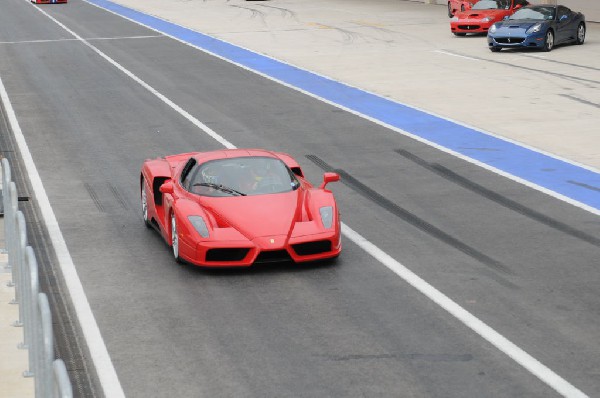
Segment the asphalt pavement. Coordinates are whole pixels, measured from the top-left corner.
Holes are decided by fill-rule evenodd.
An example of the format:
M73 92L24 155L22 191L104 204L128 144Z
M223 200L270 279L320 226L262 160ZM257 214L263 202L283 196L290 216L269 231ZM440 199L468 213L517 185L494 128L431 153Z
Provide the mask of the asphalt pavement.
M39 7L54 20L23 0L10 0L0 16L0 74L8 94L124 393L128 396L265 396L547 397L559 394L382 264L347 236L339 262L298 267L288 264L231 272L204 271L176 265L158 235L142 226L138 200L139 167L146 158L187 151L223 148L191 121L198 120L240 147L264 147L288 152L299 160L310 180L317 183L325 170L339 170L344 180L333 188L346 224L519 347L590 396L600 395L597 332L600 328L597 295L600 224L597 215L343 109L315 98L79 0L55 7ZM491 55L480 38L452 38L443 7L402 1L344 2L331 0L316 6L307 2L146 2L134 5L150 13L364 89L556 155L592 169L598 167L597 120L600 30L591 25L586 45L560 47L549 54L509 52ZM40 259L59 280L62 264L52 253L36 197L27 209ZM94 362L83 347L73 354L65 348L75 338L65 329L59 337L59 355L78 357L67 363L73 376ZM19 163L20 187L27 195L35 192ZM79 396L100 396L97 387L80 389ZM77 383L94 385L95 376L77 378Z

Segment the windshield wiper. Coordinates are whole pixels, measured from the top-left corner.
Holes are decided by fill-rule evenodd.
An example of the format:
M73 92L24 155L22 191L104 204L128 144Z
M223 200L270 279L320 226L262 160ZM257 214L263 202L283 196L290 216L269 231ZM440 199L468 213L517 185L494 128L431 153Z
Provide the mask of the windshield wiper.
M223 192L229 193L233 195L240 196L247 196L247 194L238 191L220 184L208 183L197 183L192 186L201 186L208 187L219 190Z

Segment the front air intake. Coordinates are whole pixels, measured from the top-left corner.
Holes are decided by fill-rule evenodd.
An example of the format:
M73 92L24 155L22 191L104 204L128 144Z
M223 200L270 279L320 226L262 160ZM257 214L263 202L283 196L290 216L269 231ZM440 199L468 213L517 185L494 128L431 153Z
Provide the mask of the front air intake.
M249 249L245 248L220 248L218 249L209 249L206 254L206 261L211 262L229 262L240 261L244 259L248 253Z
M255 263L283 262L290 261L292 260L289 254L286 250L277 250L273 251L264 251L260 252L255 261Z
M302 256L318 254L327 252L331 251L331 242L328 240L321 241L309 242L298 244L292 246L294 250L298 255Z

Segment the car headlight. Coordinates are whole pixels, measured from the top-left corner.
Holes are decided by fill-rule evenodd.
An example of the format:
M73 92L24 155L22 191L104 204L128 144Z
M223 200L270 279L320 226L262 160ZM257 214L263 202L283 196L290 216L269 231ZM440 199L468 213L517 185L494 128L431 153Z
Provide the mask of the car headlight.
M459 21L459 18L457 16L453 16L451 19L451 21Z
M490 22L494 20L494 18L492 17L486 17L481 20L484 22Z
M540 23L535 24L535 25L528 29L526 33L536 33L540 31L542 26L542 24Z
M495 24L491 26L489 30L489 32L493 33L497 30L497 26Z
M333 207L331 206L326 206L319 209L322 222L325 228L328 229L332 227L333 217Z
M205 222L202 217L198 216L188 216L188 219L191 223L197 232L204 238L208 238L209 234L207 226Z

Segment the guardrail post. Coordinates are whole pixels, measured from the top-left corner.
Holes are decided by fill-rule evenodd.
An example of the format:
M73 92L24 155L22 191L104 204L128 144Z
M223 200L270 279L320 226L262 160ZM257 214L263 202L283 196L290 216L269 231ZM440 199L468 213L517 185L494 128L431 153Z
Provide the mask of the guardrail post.
M1 158L2 179L2 188L3 192L2 209L1 209L4 214L4 209L8 209L8 196L6 195L6 191L11 181L11 171L9 163L6 158Z
M27 295L23 304L25 307L25 321L24 330L29 332L25 336L25 343L29 349L29 369L23 372L23 377L31 377L35 375L36 369L37 356L40 348L37 345L37 332L41 327L38 318L37 302L34 298L38 297L39 289L39 281L37 261L32 246L27 246L25 254L26 273L28 282Z
M5 228L7 240L8 256L8 267L12 269L11 275L12 279L7 286L15 286L15 267L13 267L15 259L11 257L15 250L16 244L15 219L18 206L18 198L15 183L11 181L8 184L7 198L8 196L7 207L5 210Z
M55 383L54 396L56 398L72 398L73 396L72 387L68 375L66 367L62 359L57 359L53 362L54 378Z
M46 294L42 293L38 293L39 309L39 318L41 322L40 326L42 331L40 345L39 347L41 356L40 367L39 371L36 371L36 378L39 378L39 393L36 389L36 398L45 398L50 397L54 390L53 386L52 365L54 358L53 341L52 318L48 301ZM38 383L36 383L37 388Z
M10 234L12 230L10 226L10 220L6 217L7 211L10 217L10 199L9 186L11 182L12 177L10 171L10 166L7 159L2 158L1 162L2 166L2 213L4 217L4 236L6 249L8 250L10 238ZM10 268L10 263L7 263L5 268Z
M26 231L24 215L21 211L17 211L15 219L15 236L16 245L14 253L8 253L14 256L16 260L13 263L13 275L15 278L15 299L10 303L18 304L23 302L23 286L24 271L23 263L26 244ZM23 317L24 305L19 305L19 319L13 323L13 326L18 327L23 327Z

